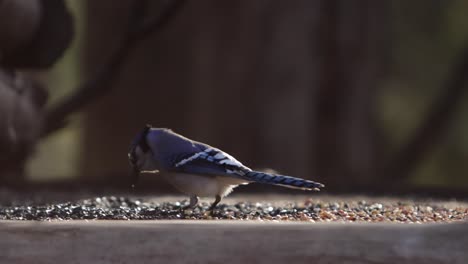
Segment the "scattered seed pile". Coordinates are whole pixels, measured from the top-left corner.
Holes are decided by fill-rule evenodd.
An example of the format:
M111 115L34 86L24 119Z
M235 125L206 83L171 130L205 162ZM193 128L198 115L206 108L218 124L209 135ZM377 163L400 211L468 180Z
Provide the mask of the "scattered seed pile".
M232 204L220 204L213 214L208 213L209 203L202 203L192 210L181 210L189 201L163 203L142 199L110 196L65 203L21 206L12 205L4 207L0 206L0 219L5 220L67 220L84 219L95 220L99 219L108 220L145 220L168 219L221 219L291 221L307 221L312 222L335 221L354 222L358 221L377 222L425 223L432 222L446 222L468 220L468 208L464 206L444 206L440 204L405 202L368 202L364 200L339 202L324 202L319 200L305 199L304 201L280 205L268 203L236 202Z

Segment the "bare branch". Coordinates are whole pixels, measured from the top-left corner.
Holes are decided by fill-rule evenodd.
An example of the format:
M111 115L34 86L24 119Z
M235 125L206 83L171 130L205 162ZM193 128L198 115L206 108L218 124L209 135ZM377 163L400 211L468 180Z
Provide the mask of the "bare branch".
M186 0L173 0L168 2L159 15L144 22L143 14L147 9L148 1L136 0L134 3L129 21L129 26L126 35L123 40L109 58L107 62L88 80L75 90L76 92L53 107L47 112L45 124L42 136L47 136L66 125L67 119L70 115L78 111L88 104L109 92L112 88L112 82L118 74L130 53L137 44L153 33L165 27L183 6Z
M396 154L392 160L387 164L385 172L392 177L389 179L400 181L408 178L411 173L439 142L446 134L449 129L450 124L456 115L456 112L461 102L463 94L467 91L468 77L468 46L462 53L456 66L446 85L441 90L441 95L437 97L426 118L421 125L413 134L408 141Z

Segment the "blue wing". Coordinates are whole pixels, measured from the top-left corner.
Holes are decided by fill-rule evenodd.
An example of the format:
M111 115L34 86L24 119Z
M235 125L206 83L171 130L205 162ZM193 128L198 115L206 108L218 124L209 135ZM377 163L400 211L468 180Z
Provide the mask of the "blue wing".
M223 175L232 177L241 178L247 173L251 171L251 169L247 167L230 155L218 149L211 147L209 147L204 150L193 154L178 161L173 166L174 170L194 174Z

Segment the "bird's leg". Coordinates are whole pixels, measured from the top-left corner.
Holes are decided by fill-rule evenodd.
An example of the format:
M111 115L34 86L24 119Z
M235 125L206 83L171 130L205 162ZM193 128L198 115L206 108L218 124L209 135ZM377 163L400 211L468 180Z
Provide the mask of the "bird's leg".
M191 209L195 207L198 203L198 198L199 200L198 196L194 195L191 195L190 197L190 201L189 205L188 205L184 207L183 206L183 210Z
M219 202L221 201L221 197L220 195L216 195L216 198L212 205L210 206L209 211L210 209L212 216L214 212L214 210Z

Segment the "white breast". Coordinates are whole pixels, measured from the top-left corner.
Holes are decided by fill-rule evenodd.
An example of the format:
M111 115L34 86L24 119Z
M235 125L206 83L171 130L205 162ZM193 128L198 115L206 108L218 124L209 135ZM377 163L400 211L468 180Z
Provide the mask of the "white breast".
M232 189L241 184L247 184L248 182L244 180L229 177L221 176L211 176L197 175L182 173L163 173L164 177L168 180L168 182L172 185L177 189L182 192L189 195L194 195L204 197L213 197L217 195L223 197L229 194L232 190Z

